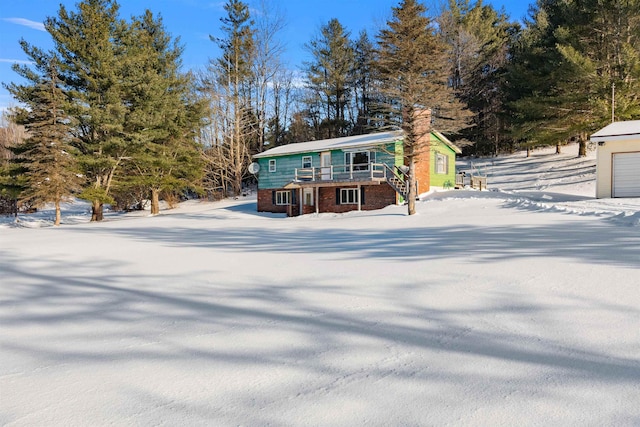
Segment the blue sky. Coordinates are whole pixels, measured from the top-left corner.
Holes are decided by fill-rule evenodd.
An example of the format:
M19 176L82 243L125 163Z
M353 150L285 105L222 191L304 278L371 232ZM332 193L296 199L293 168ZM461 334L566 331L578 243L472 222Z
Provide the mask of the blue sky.
M355 36L365 28L373 36L389 16L393 6L397 6L398 0L268 0L267 2L280 10L286 19L286 26L281 35L286 47L285 58L290 68L297 69L302 62L310 59L302 46L318 33L320 26L325 24L332 18L337 18ZM167 31L174 37L179 37L185 48L183 63L185 68L196 69L203 67L209 59L218 56L217 48L209 39L209 35L220 36L220 19L224 14L223 6L224 0L215 1L207 0L120 0L122 18L141 14L148 8L156 14L161 14ZM49 16L56 16L60 4L74 11L77 0L3 0L0 9L0 81L4 83L18 81L18 77L11 69L11 63L28 60L17 42L22 38L36 46L47 49L53 46L41 23ZM527 14L528 5L534 0L485 0L484 3L491 3L498 9L504 7L508 15L515 20L520 20ZM0 110L15 103L3 86L0 90ZM437 2L426 0L426 4L434 11ZM259 0L250 0L245 2L253 6L259 4Z

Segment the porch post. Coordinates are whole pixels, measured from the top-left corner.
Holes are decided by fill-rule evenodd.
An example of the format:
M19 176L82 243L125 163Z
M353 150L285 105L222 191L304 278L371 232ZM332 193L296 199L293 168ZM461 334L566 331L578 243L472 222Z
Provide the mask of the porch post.
M361 211L361 185L358 185L357 188L358 206L358 211Z
M315 189L315 201L314 199L315 204L316 214L320 213L319 212L319 186L316 186Z

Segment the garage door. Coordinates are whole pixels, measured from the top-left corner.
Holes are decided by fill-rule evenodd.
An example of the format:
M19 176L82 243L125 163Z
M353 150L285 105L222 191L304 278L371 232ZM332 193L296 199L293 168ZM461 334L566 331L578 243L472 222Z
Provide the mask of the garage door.
M640 152L638 153L621 153L613 154L613 197L640 197Z

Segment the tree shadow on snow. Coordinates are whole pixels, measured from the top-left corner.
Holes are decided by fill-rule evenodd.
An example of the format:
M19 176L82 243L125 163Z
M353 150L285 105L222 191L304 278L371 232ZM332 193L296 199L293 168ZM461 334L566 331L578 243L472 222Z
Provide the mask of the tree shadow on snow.
M336 286L323 283L322 278L308 278L302 294L299 283L237 283L211 289L191 278L119 273L124 267L104 260L77 264L21 259L0 251L0 268L3 280L0 341L3 357L10 355L45 364L56 363L69 370L78 364L100 370L100 366L123 362L176 362L170 369L182 366L192 375L189 366L197 362L215 365L266 369L293 366L308 373L307 380L322 382L321 378L341 378L350 375L373 381L390 376L418 382L449 381L457 384L485 382L493 387L507 386L514 379L503 372L472 372L455 370L455 364L426 369L391 358L384 363L363 360L356 368L335 363L329 355L367 353L374 345L382 356L397 350L428 365L449 356L501 362L547 377L550 371L567 382L574 378L579 385L585 380L628 385L640 383L640 361L609 355L606 349L594 351L527 334L546 323L550 308L525 300L514 299L513 295L496 296L492 303L474 308L456 307L441 308L395 297L393 314L367 310L352 311L325 301L335 301ZM437 258L443 255L427 248L445 239L432 230L431 234L409 240L410 252L406 251L406 238L383 244L390 236L368 232L353 234L339 240L335 234L320 250L362 252L349 247L348 239L379 245L372 255L387 257L400 250L404 256ZM487 241L471 249L477 255L499 256L498 248L509 240L512 256L535 256L546 247L548 235L521 230L512 235L505 229L477 232ZM269 243L260 244L261 235L250 237L257 229L215 236L221 246L230 250L277 250L278 242L293 242L293 250L305 252L304 236L298 240L286 233L280 241L269 235ZM503 315L526 323L522 331L486 329L478 321ZM189 241L153 230L154 238L161 242L207 245L203 236ZM442 249L446 252L467 248L468 239L455 236L460 230L441 230L441 234L454 232L455 238ZM236 341L245 334L268 334L259 346ZM135 376L125 385L140 393L135 399L151 398ZM520 387L527 387L527 381L540 390L540 379L529 374L517 380ZM618 311L618 307L605 307L595 301L576 301L577 305L589 304L595 308ZM527 235L528 249L515 245L511 239ZM285 342L268 340L272 332L292 337ZM332 297L325 300L301 297L308 292ZM427 278L426 283L405 284L417 288L431 286ZM552 393L558 383L550 381L548 393ZM344 288L344 299L356 290ZM230 337L231 341L215 338L219 334ZM160 376L164 365L155 363ZM37 270L30 268L36 261L41 266ZM272 388L289 386L275 383Z
M223 298L206 289L186 286L179 291L155 286L161 278L150 275L133 275L111 274L97 277L90 273L110 266L104 263L91 263L81 266L56 264L52 270L61 272L59 276L44 274L22 267L22 261L1 252L0 269L4 272L3 283L12 287L11 291L5 290L0 317L3 352L23 353L55 360L109 362L136 359L172 360L185 358L223 360L235 363L282 363L282 358L298 359L317 354L318 347L337 348L363 337L375 340L382 345L396 344L415 348L473 355L553 368L576 373L587 373L605 381L637 383L640 379L640 360L611 357L606 354L574 348L558 348L558 343L545 342L523 343L514 332L492 332L459 323L460 316L509 315L539 321L550 308L525 301L514 301L513 295L504 295L491 305L475 308L439 308L417 305L412 301L401 302L394 317L372 312L351 312L299 299L299 283L271 284L237 284ZM266 324L271 329L292 330L308 338L300 348L267 350L264 354L242 354L227 350L188 348L179 342L182 335L209 330L213 332L231 328L262 329ZM50 341L21 340L7 335L12 330L36 325L41 326L44 337L51 329ZM140 348L91 348L90 342L118 341L132 335L141 337ZM55 336L75 342L86 340L85 348L57 346L53 351L46 347L56 340ZM335 286L324 287L321 281L307 280L304 291L334 293ZM144 345L147 339L171 342L171 350L156 351ZM601 301L575 301L577 306L589 304L600 308ZM175 336L167 336L167 330L150 327L159 322L167 327ZM601 308L618 312L622 308L608 305ZM65 325L75 331L70 337L65 331ZM166 281L179 281L185 279L161 277ZM70 326L87 325L79 330ZM247 302L255 302L252 308L247 307ZM414 284L423 288L429 284Z
M383 258L406 262L432 259L461 258L468 262L547 257L553 257L592 263L640 269L640 235L635 228L622 227L596 221L572 223L559 222L549 225L470 226L422 227L400 228L390 230L354 229L336 222L333 228L310 228L303 222L290 227L267 226L263 227L247 226L226 228L223 224L209 229L199 224L195 228L179 227L161 227L148 224L133 228L111 227L108 232L125 237L171 246L194 246L241 253L248 252L281 253L316 253L332 254L338 259ZM93 233L91 228L72 228L68 232Z

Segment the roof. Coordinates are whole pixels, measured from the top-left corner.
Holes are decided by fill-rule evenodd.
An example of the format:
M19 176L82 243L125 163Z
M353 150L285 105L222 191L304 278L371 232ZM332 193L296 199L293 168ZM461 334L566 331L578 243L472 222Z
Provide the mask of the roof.
M459 154L463 153L461 149L455 145L442 134L439 132L435 130L431 132L436 135L443 143L451 148L455 153Z
M279 146L253 156L255 158L260 158L312 152L328 151L332 150L358 148L368 147L402 140L404 137L402 131L392 131L345 137L295 143ZM445 137L437 131L431 132L457 153L461 153L460 149L454 145Z
M287 155L300 153L326 151L339 149L354 148L365 146L372 146L396 141L402 139L402 132L387 132L361 135L337 138L295 143L275 147L253 157L256 158Z
M591 135L590 140L594 142L598 142L620 140L640 139L640 120L633 121L626 121L614 122L610 124L602 129Z

